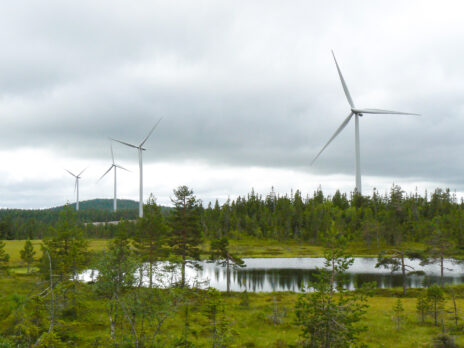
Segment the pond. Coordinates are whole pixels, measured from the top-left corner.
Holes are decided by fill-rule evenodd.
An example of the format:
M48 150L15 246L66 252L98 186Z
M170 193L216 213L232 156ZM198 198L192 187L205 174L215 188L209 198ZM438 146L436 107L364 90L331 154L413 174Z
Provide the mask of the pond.
M322 269L324 258L244 258L246 268L231 269L230 286L231 291L269 292L276 291L292 291L297 292L301 291L301 285L316 280L315 275L318 267ZM400 272L391 273L390 269L376 268L377 258L355 257L354 262L346 274L343 281L347 288L354 289L367 282L375 282L378 288L402 287L402 277ZM186 272L187 279L190 283L197 282L203 287L209 286L224 292L227 288L226 279L226 269L213 263L199 262L203 269L199 270L188 268ZM440 269L438 264L421 266L419 260L407 260L406 264L411 265L416 271L423 270L426 276L412 275L407 278L408 288L421 287L439 282L440 276ZM464 264L459 264L452 260L445 260L444 284L457 284L464 283ZM165 285L179 279L180 272L166 274L159 281ZM89 271L84 273L82 279L88 281L95 277L95 273Z

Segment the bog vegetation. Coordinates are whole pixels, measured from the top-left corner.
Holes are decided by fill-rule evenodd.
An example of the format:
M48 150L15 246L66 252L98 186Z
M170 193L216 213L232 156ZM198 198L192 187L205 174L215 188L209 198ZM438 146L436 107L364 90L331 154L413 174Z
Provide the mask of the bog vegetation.
M429 346L436 347L454 347L464 343L461 309L464 304L464 287L445 287L443 282L421 289L407 289L405 280L403 289L381 290L371 284L355 291L346 291L343 274L351 267L353 245L378 253L378 266L401 271L404 280L411 275L407 259L418 258L424 264L435 263L442 268L445 258L461 256L464 246L463 230L464 206L447 190L437 190L430 195L407 194L394 185L388 194L381 196L375 191L371 197L354 194L349 197L338 192L330 198L319 191L304 199L298 191L287 196L278 196L273 192L263 197L252 192L247 196L205 207L187 186L174 189L172 209L161 208L151 196L144 208L144 218L132 221L122 220L118 225L85 223L101 219L114 220L116 215L83 210L77 214L70 206L56 211L31 211L5 210L0 212L0 347L332 347L378 346L393 347ZM315 282L302 285L303 293L233 293L229 291L230 268L245 267L240 255L231 247L236 240L278 240L279 244L304 243L318 246L326 261ZM190 265L196 268L201 257L227 269L227 292L222 293L186 279L185 268ZM6 244L14 239L22 239L21 249L13 265ZM89 238L107 238L99 252L89 247ZM94 269L94 282L81 282L82 271Z

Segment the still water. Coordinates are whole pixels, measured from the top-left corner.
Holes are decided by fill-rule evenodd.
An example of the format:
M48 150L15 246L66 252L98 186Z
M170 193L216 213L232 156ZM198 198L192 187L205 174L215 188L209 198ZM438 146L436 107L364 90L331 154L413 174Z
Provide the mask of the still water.
M246 267L231 271L231 282L230 287L232 291L248 291L259 292L282 291L300 291L302 284L317 280L314 276L317 267L323 268L324 258L251 258L245 259ZM379 288L402 287L402 277L399 272L391 273L389 269L375 268L377 258L355 258L354 262L347 272L344 282L348 288L354 289L366 282L375 282ZM439 265L420 266L419 261L415 260L408 260L407 264L412 266L416 270L422 270L427 274L424 276L412 275L408 277L408 287L420 287L439 282L440 274ZM209 281L209 285L222 291L226 291L226 273L225 269L210 263L202 263L203 269L195 274L201 279ZM444 283L449 284L455 284L464 283L464 265L457 264L451 260L445 260ZM192 276L196 273L191 269L188 274Z
M323 268L324 258L244 258L246 268L231 269L230 284L231 291L269 292L276 291L301 291L301 285L316 280L315 275L317 268ZM346 288L353 289L360 287L365 282L375 282L378 288L402 287L402 277L400 272L391 273L389 269L375 268L377 258L354 258L354 262L346 274L343 280ZM202 287L212 287L222 291L227 290L226 277L226 269L213 263L201 262L202 270L190 268L186 269L186 276L189 283ZM420 287L439 282L440 274L439 264L421 266L417 260L407 260L406 264L410 265L417 271L421 270L425 272L426 276L412 275L407 278L408 287ZM445 264L444 279L445 284L457 284L464 283L464 264L458 264L452 260L446 260ZM167 286L180 280L180 270L175 270L171 272L159 272L156 283L161 286ZM96 272L87 271L82 274L82 280L87 281L95 280ZM142 282L147 283L147 279L145 275ZM164 264L158 266L159 270L163 268Z

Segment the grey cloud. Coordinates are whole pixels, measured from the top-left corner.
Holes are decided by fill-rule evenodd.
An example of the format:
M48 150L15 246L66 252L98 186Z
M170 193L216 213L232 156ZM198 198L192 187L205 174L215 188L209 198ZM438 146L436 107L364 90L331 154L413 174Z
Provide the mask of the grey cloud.
M323 4L311 2L252 2L143 2L137 6L122 1L65 3L58 0L27 6L14 3L0 5L0 19L6 28L0 35L0 43L5 53L0 58L0 149L6 151L23 147L43 147L71 157L108 160L108 136L138 143L161 115L164 119L148 144L147 162L197 160L219 165L293 168L315 174L352 174L354 170L354 127L350 124L310 168L309 163L349 112L330 52L334 48L356 103L362 106L396 109L422 113L421 118L389 116L364 117L361 121L362 169L366 175L399 178L420 178L461 187L464 167L459 159L464 145L460 130L464 127L462 95L464 91L463 49L457 44L464 36L459 16L460 2L441 4L419 2L411 3L381 1ZM116 154L124 161L133 160L135 153L115 145Z

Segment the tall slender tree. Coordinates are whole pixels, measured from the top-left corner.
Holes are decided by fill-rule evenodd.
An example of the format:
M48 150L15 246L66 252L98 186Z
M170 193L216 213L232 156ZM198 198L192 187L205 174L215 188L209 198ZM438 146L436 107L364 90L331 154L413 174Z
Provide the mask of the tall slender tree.
M181 186L174 190L174 198L171 198L174 208L170 218L171 236L169 242L173 254L177 255L180 259L181 271L181 288L185 287L186 277L185 269L187 264L191 264L195 266L200 259L200 253L199 246L202 240L200 221L200 202L193 193L193 191L186 186Z
M148 262L148 269L149 287L153 288L153 269L158 261L167 257L169 253L168 244L168 228L164 216L161 211L161 207L156 204L155 198L151 195L147 203L144 207L144 214L143 218L138 219L137 224L136 233L133 240L134 247L144 262Z
M4 241L0 240L0 270L5 269L7 268L10 256L7 254L5 248L6 244Z
M30 271L30 268L31 264L35 261L34 257L36 253L30 240L28 239L25 243L24 247L20 252L20 256L22 260L26 263L27 267L27 272L29 275Z

